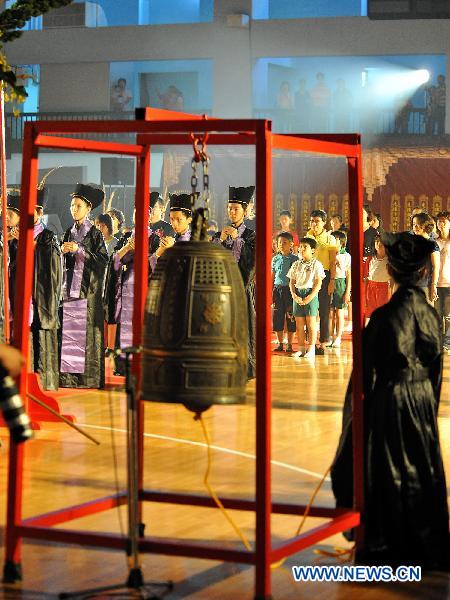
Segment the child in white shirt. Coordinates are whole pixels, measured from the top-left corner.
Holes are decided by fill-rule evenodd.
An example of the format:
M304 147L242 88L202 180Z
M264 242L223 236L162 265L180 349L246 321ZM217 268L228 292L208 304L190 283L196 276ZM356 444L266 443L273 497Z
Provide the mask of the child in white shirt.
M318 243L314 239L305 237L300 240L298 255L300 259L293 264L287 274L290 281L290 289L293 300L293 312L296 322L297 336L299 349L294 357L314 358L315 354L315 348L317 336L317 317L319 313L319 305L318 294L325 276L323 265L313 255ZM308 330L309 349L306 347L305 338L305 323Z
M341 346L341 338L344 326L344 310L347 306L350 300L351 284L351 256L346 250L347 236L345 232L338 230L331 233L337 240L339 248L338 254L336 256L335 287L332 295L330 317L333 340L331 346L336 348Z

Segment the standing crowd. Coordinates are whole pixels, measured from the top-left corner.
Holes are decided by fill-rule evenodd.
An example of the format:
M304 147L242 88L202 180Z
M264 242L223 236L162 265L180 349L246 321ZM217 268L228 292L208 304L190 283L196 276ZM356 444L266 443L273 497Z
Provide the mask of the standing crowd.
M343 222L341 215L332 215L329 228L326 212L322 210L311 211L309 229L301 239L291 227L292 221L289 211L284 210L279 215L280 229L274 235L272 267L273 285L273 329L277 337L277 345L274 351L292 353L294 334L297 334L298 350L293 356L311 358L316 355L324 355L326 347L340 347L345 326L345 312L349 315L347 329L351 332L351 257L349 253L350 232ZM433 217L416 207L412 213L409 235L421 237L430 241L433 246L422 277L415 284L424 291L427 300L438 312L443 328L443 349L450 353L450 212L444 211ZM388 258L382 238L383 229L380 215L372 212L368 206L363 207L363 288L366 324L374 310L388 302L397 286L387 268Z

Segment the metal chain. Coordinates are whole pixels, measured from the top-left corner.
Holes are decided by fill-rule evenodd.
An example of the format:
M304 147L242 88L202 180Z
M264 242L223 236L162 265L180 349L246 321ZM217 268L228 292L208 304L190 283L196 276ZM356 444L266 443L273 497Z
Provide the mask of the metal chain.
M209 220L210 210L209 204L210 200L209 177L209 158L206 152L206 145L209 135L210 134L206 133L201 140L201 150L200 155L202 164L203 174L203 197L205 209L205 218L207 222Z
M202 155L203 179L203 196L205 208L205 215L208 220L209 218L209 214L210 208L209 204L210 200L209 177L209 159L206 154Z
M191 183L191 210L193 210L195 205L195 203L197 196L197 186L198 182L197 171L197 163L194 156L191 164L192 168Z

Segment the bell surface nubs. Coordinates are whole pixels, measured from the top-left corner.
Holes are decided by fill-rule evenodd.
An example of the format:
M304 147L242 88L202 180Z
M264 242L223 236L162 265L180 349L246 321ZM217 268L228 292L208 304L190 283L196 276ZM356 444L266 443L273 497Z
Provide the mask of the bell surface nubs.
M232 253L219 245L205 241L191 241L177 243L162 255L150 280L148 289L144 328L144 349L142 355L142 384L141 395L143 400L171 403L181 403L194 412L202 412L214 404L243 404L246 397L248 340L247 305L241 274Z

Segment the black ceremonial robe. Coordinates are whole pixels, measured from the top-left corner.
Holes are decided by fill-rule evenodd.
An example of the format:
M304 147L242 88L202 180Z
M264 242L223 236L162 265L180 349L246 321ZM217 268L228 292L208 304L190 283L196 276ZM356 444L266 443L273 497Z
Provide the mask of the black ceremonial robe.
M222 242L223 247L231 250L237 260L238 266L243 280L247 301L248 325L248 379L256 378L256 289L255 285L256 265L256 236L255 232L247 228L244 223L238 229L238 238L234 240L229 239ZM220 244L220 231L213 236L213 241Z
M400 287L391 298L390 302L374 311L363 337L364 374L365 462L365 547L360 557L363 562L398 565L420 565L431 569L448 567L448 541L449 521L446 484L439 440L437 420L442 370L442 344L440 323L436 312L427 302L424 292L416 287ZM338 507L351 507L353 502L351 394L349 386L344 406L343 427L331 474L333 490Z
M45 227L35 238L35 265L32 300L33 312L31 327L31 362L33 370L39 373L43 387L48 390L57 390L59 383L59 361L58 344L59 310L61 295L62 271L61 253L55 234Z
M13 315L16 273L18 246L18 240L12 239L7 242L8 243L9 263L8 269L9 273L9 299L10 303L9 308L10 313L9 317L12 322Z
M72 253L64 253L63 307L62 314L60 386L79 388L104 388L104 326L102 297L105 272L108 256L102 234L86 219L79 230L74 227L67 230L63 237L63 242L76 241L85 258L80 260ZM81 311L77 314L79 303Z

